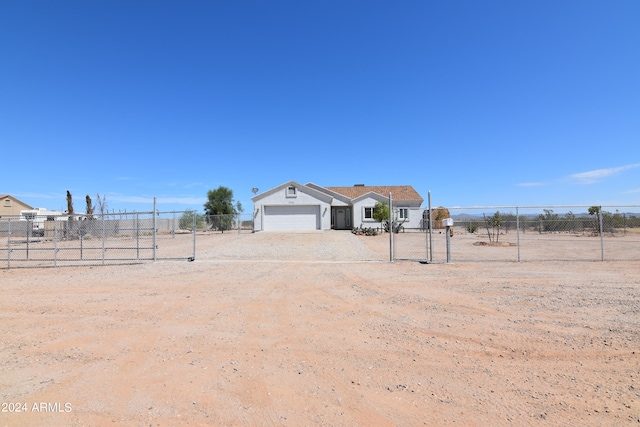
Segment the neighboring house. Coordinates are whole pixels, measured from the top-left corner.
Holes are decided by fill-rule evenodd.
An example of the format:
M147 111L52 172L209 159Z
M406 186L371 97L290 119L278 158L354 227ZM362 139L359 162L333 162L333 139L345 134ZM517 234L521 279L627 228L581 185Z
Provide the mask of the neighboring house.
M253 197L254 207L254 230L259 231L286 230L327 230L331 229L348 230L357 227L382 227L381 223L373 219L374 207L377 201L388 202L390 193L392 194L394 217L397 221L402 222L405 228L423 228L422 197L410 186L373 186L357 185L350 187L324 187L311 183L305 184L289 181Z
M22 210L30 210L34 208L10 195L5 194L0 196L0 217L9 216L19 216Z

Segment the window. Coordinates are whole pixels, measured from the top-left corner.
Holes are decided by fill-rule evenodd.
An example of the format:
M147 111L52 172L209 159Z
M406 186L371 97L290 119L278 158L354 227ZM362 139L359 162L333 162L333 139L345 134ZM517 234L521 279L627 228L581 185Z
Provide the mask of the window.
M286 190L286 197L289 198L295 198L297 195L297 190L295 186L288 186Z
M374 210L374 208L372 207L365 207L364 210L364 219L373 220Z
M4 200L4 206L6 207L10 207L11 205L11 199L8 198Z
M398 219L404 220L408 220L409 215L409 211L408 208L399 208L398 211Z

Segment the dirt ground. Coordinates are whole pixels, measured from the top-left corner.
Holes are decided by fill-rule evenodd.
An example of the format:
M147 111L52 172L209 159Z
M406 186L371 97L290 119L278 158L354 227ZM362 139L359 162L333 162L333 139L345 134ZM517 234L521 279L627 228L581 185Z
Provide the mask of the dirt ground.
M640 425L640 262L500 262L433 264L382 261L389 242L384 236L371 237L340 234L341 244L363 252L362 260L344 261L330 249L336 232L312 234L230 235L197 242L201 255L193 262L166 261L136 265L0 270L0 391L1 399L0 426L185 426L298 426L589 425L593 426ZM253 260L223 259L224 248L259 255ZM314 244L327 252L313 259Z

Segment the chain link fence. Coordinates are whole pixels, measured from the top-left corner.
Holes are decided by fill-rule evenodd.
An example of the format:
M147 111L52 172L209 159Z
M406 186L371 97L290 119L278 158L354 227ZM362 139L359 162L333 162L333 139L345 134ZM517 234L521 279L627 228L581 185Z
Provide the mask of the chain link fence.
M233 232L238 233L254 233L254 227L253 216L250 214L230 214L228 215L199 215L198 228L201 231L225 233Z
M421 210L422 220L416 228L399 227L391 236L390 259L430 262L537 261L573 260L578 261L640 261L640 206L558 206L516 207L502 206L498 207L475 207L433 208L431 222L427 210ZM77 266L84 265L128 264L159 260L192 260L196 258L196 239L198 234L234 233L239 234L254 232L253 215L202 215L192 211L179 212L113 213L88 216L4 217L0 218L0 268ZM447 217L453 218L453 225L448 227L442 220Z
M528 207L503 206L499 207L480 207L434 208L432 218L433 228L429 229L428 210L423 211L425 227L418 229L404 229L393 236L393 259L400 260L404 259L431 262L519 261L549 261L556 260L601 261L607 260L634 261L640 260L640 206L550 206ZM442 221L446 216L453 219L453 226L447 228Z
M12 268L27 267L52 267L76 265L98 265L136 263L154 260L195 259L195 235L192 231L196 220L195 214L189 212L121 213L85 215L49 215L45 217L3 216L0 220L0 267Z
M603 261L607 260L628 261L640 261L640 206L540 206L538 207L507 207L457 208L449 209L454 222L450 256L453 261L544 261L550 260ZM434 252L434 258L441 260L447 256L440 250Z
M196 239L198 234L233 233L253 233L253 219L251 215L219 215L211 216L198 214L194 211L176 212L143 212L84 215L7 216L0 218L0 268L48 267L91 265L128 264L159 260L194 260L196 256Z

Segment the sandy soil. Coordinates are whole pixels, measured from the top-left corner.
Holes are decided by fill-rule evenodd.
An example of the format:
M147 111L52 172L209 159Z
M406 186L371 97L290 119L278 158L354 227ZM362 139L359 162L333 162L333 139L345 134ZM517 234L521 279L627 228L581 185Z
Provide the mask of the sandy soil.
M195 262L160 262L129 266L80 267L0 270L0 364L1 426L122 425L304 426L577 425L640 425L640 262L498 262L425 265L417 262L383 262L389 244L384 236L370 237L339 234L339 244L358 252L358 261L339 261L336 232L307 235L231 235L198 242L200 255ZM255 261L240 261L219 255L238 251L256 255ZM314 259L310 255L320 243L326 252Z

